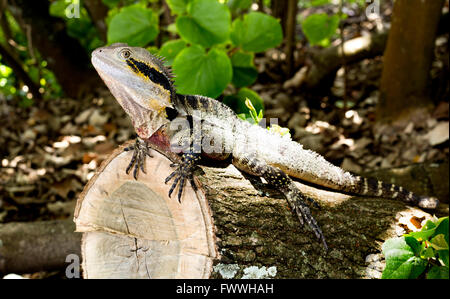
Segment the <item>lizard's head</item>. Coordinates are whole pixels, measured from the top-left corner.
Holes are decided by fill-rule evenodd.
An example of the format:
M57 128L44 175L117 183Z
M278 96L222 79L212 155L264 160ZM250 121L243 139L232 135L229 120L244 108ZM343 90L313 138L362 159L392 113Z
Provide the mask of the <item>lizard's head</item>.
M168 70L158 58L150 54L146 49L137 47L130 47L126 44L122 43L116 43L109 46L99 48L93 51L92 56L92 63L97 71L116 99L131 118L136 129L141 137L145 137L152 134L163 124L167 122L165 107L172 107L172 100L176 93L171 80L171 75Z

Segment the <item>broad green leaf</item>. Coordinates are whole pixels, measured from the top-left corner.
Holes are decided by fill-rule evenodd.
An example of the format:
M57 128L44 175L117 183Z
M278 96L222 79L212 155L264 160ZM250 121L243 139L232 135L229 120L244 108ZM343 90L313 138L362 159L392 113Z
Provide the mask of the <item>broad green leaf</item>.
M134 4L133 6L125 7L111 19L108 28L107 37L108 43L123 42L128 44L131 46L144 46L156 38L159 32L158 25L158 16L151 10Z
M187 6L190 1L191 0L168 0L166 1L170 9L173 14L182 14L186 12Z
M274 47L280 44L283 38L281 26L278 20L271 16L258 12L252 12L245 15L243 19L237 19L233 22L230 37L234 45L242 48L243 50L253 52L261 52Z
M231 20L231 16L227 6L221 4L215 0L193 0L187 7L187 16L179 16L176 21L177 30L180 36L187 42L194 44L199 44L205 47L210 47L213 45L221 43L227 40L229 36Z
M185 47L186 49L186 43L183 39L179 39L177 40L172 40L167 42L163 44L158 54L166 58L166 64L168 65L172 65L175 58Z
M198 94L215 98L220 95L231 80L232 76L232 69L231 62L226 53L217 49L212 49L206 52L204 48L198 45L194 45L181 51L176 57L173 63L173 68L176 75L175 83L180 94Z
M447 265L446 267L440 266L433 266L429 271L427 274L427 279L449 279L449 268Z
M245 88L241 88L237 94L224 97L223 102L225 104L234 110L238 114L243 114L246 116L242 119L246 119L253 123L253 119L250 110L246 104L246 99L249 99L256 112L258 113L258 118L262 115L260 111L264 111L264 106L263 101L259 95L251 89Z
M386 267L382 274L382 279L412 279L416 278L425 270L427 263L426 261L414 255L414 251L407 243L404 237L399 238L388 239L382 246L384 255L386 260Z
M234 86L238 88L250 85L257 79L258 73L253 63L253 53L245 53L241 51L238 51L231 56L231 60L233 68L233 75L232 82Z
M335 34L339 24L339 20L340 20L338 15L329 16L324 13L320 14L313 14L308 16L302 23L302 28L304 33L308 40L311 45L323 45L325 46L329 44L329 39Z

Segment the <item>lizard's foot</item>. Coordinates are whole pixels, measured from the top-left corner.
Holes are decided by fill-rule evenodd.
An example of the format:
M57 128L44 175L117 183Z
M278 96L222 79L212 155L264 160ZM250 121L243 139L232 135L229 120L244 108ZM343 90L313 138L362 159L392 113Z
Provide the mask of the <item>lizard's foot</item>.
M144 165L145 165L145 162L146 156L152 157L150 154L150 149L146 143L146 142L139 138L137 138L134 144L124 148L124 151L128 151L132 150L133 151L133 155L129 164L127 168L126 169L126 173L129 174L130 170L134 167L133 173L133 177L137 180L139 169L144 173L146 173Z
M319 204L316 201L302 193L296 186L290 177L281 170L268 164L252 155L247 155L240 158L234 158L233 163L235 166L242 170L264 178L269 183L283 193L287 200L292 210L296 213L302 226L306 222L313 231L316 236L322 243L326 251L328 248L324 236L318 224L311 214L309 207L305 202L308 202L319 208L320 208Z
M305 221L313 231L316 236L322 243L326 251L329 250L323 234L319 226L316 221L311 214L309 207L302 201L302 197L305 197L300 193L296 194L295 198L290 198L287 196L293 210L296 213L302 226ZM316 203L314 200L313 202L315 205Z
M193 173L195 162L199 159L199 155L191 154L183 154L183 158L181 163L174 163L169 166L176 167L176 170L171 173L165 180L166 185L173 177L174 180L168 194L171 198L172 193L178 184L178 200L181 204L181 198L182 194L185 184L186 179L189 181L193 189L197 190L193 177Z

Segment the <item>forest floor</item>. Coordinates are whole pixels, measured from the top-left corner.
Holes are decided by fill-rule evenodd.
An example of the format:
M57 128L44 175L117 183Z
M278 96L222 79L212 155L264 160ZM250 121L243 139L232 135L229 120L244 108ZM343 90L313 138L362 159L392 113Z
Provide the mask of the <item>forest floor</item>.
M31 107L24 109L10 104L0 98L0 223L19 221L27 222L71 218L77 197L103 160L119 145L136 136L130 120L106 88L102 86L80 100L66 98L37 102ZM251 87L263 98L265 105L265 117L277 118L280 126L289 127L292 139L321 154L332 163L354 173L366 173L371 171L416 163L448 161L449 153L449 98L438 100L435 110L428 114L423 113L397 126L375 126L375 111L378 95L378 84L382 68L382 57L375 57L350 65L347 77L347 101L350 107L346 110L342 109L343 71L339 70L328 96L312 96L299 88L283 88L283 82L274 83L258 82ZM448 36L437 40L436 55L432 73L436 79L446 63L448 68ZM265 56L257 58L257 66L266 70L266 77L270 75L276 51L268 51ZM33 278L58 276L58 272L44 273L24 275ZM365 25L377 26L373 22Z

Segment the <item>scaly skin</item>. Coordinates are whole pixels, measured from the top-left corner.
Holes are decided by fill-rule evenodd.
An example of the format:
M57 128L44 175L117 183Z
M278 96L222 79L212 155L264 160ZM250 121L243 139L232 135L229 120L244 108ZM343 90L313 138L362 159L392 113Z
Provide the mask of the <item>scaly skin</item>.
M92 63L112 93L130 117L139 137L134 147L130 148L135 151L127 173L134 167L133 175L136 179L139 169L144 170L145 157L150 155L146 144L150 144L167 153L176 151L181 157L181 162L171 165L177 168L164 182L173 181L169 193L170 197L178 185L178 200L181 200L183 188L187 180L195 188L192 172L196 164L202 159L224 160L230 157L233 164L240 170L263 178L283 194L303 225L305 221L327 250L327 245L320 227L312 216L309 208L305 201L316 203L303 194L295 185L290 176L338 191L361 195L398 199L427 208L435 208L438 203L437 199L430 197L420 197L398 186L353 175L333 165L316 153L303 149L301 145L238 118L230 108L213 99L195 95L178 95L173 86L170 73L159 59L141 48L129 47L125 44L115 44L95 50L92 55Z

